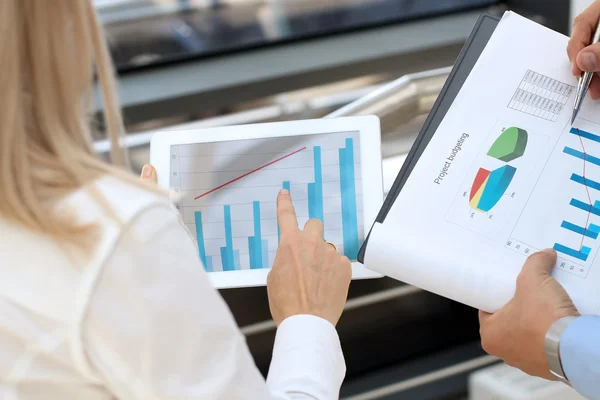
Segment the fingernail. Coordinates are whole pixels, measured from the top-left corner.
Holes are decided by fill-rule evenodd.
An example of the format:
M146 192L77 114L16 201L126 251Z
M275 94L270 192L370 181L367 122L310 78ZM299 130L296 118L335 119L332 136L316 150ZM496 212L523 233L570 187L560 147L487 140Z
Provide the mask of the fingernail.
M556 253L556 251L555 250L551 248L547 248L547 249L542 250L542 252L550 254L552 254L552 255Z
M148 178L151 177L153 173L153 169L151 165L147 164L143 166L142 173L142 177Z
M286 189L282 189L280 192L280 195L288 195L289 193L290 192Z
M589 52L585 52L581 54L581 63L583 68L587 71L595 71L597 67L597 62L596 57L593 53Z

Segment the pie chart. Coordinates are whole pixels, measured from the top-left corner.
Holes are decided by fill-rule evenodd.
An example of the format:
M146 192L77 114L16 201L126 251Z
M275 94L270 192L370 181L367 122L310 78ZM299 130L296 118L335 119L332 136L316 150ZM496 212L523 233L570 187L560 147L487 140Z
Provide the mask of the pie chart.
M511 127L504 130L500 136L495 141L490 148L487 154L489 156L505 162L509 162L523 156L527 145L528 135L525 130L515 127Z
M513 178L517 169L509 165L505 165L495 170L491 171L481 168L479 170L471 188L469 201L471 208L484 212L488 212L495 206L505 193Z
M507 164L491 171L484 168L479 168L470 190L469 203L472 209L483 212L488 212L498 203L508 188L516 172L517 168ZM522 157L527 146L528 134L525 130L515 127L504 129L491 146L486 155L506 163Z

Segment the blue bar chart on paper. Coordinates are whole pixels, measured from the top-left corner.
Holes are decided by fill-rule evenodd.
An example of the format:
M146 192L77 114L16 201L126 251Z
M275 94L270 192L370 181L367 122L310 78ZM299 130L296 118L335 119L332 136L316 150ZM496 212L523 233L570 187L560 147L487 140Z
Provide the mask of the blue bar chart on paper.
M591 240L596 241L600 232L600 226L589 222L593 215L600 216L600 201L597 200L592 203L592 194L589 192L600 191L600 183L586 175L587 165L589 163L591 167L600 166L600 158L594 156L586 152L584 141L591 141L600 143L600 136L594 134L577 128L571 128L569 133L578 137L580 142L580 149L564 146L563 153L581 160L583 167L581 173L571 173L570 180L579 184L583 185L586 201L572 198L569 204L581 211L580 219L585 221L584 225L577 224L566 220L561 222L561 227L573 233L580 240L577 246L571 246L560 243L555 243L553 247L557 252L566 255L583 262L587 261L591 254L592 248L586 245L586 240Z
M171 158L177 178L171 182L171 190L180 194L178 206L186 225L197 240L199 257L208 272L219 272L271 268L282 234L277 222L276 200L279 192L284 189L291 193L300 229L310 218L320 219L324 224L324 239L335 243L341 253L355 261L364 237L360 145L357 131L266 139L256 139L213 143L209 145L195 144L171 146Z
M540 184L540 199L529 209L524 210L506 245L510 249L527 255L547 247L552 247L558 254L557 268L585 279L600 249L600 135L591 131L600 132L600 126L585 121L585 128L580 126L568 127L563 133L553 152L552 156L546 165L545 176L546 182ZM550 184L555 190L549 191Z

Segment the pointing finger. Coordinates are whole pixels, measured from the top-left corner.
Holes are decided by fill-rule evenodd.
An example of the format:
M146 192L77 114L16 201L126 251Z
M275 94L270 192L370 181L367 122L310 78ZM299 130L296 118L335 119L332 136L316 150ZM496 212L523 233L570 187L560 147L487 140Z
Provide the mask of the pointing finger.
M297 219L296 214L289 191L285 189L280 191L277 200L277 217L278 223L280 230L282 236L287 232L294 231L298 229Z

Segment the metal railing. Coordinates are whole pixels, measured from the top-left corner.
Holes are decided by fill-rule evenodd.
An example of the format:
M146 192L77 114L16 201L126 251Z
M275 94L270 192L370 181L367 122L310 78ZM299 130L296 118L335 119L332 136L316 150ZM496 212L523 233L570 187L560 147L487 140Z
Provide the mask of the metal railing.
M405 380L380 387L372 390L348 397L343 398L342 400L373 400L385 398L421 386L432 383L455 376L473 371L482 367L490 365L499 361L498 358L489 355L485 355L444 368L424 374Z
M397 288L388 289L365 295L356 297L349 300L345 303L344 311L347 311L395 299L422 291L420 289L409 285L395 287ZM255 323L241 327L242 334L249 336L270 331L276 328L275 322L272 320L267 320L261 322Z
M129 149L149 146L153 134L162 130L183 130L242 124L257 123L277 119L283 119L304 107L326 109L336 105L347 104L326 117L337 117L373 114L380 117L382 125L383 140L386 141L386 133L412 121L419 116L427 114L431 108L450 72L451 67L444 68L407 75L386 84L375 86L370 86L361 90L354 90L346 94L338 93L305 102L301 105L275 104L248 111L182 124L145 132L129 134L123 138L122 147ZM107 139L95 141L94 148L99 154L107 154L111 148Z
M451 66L443 68L406 75L380 87L369 94L347 105L328 115L327 117L336 117L362 115L377 115L382 121L382 132L385 132L390 125L396 126L406 123L421 115L426 114L430 111L442 88L451 70Z

